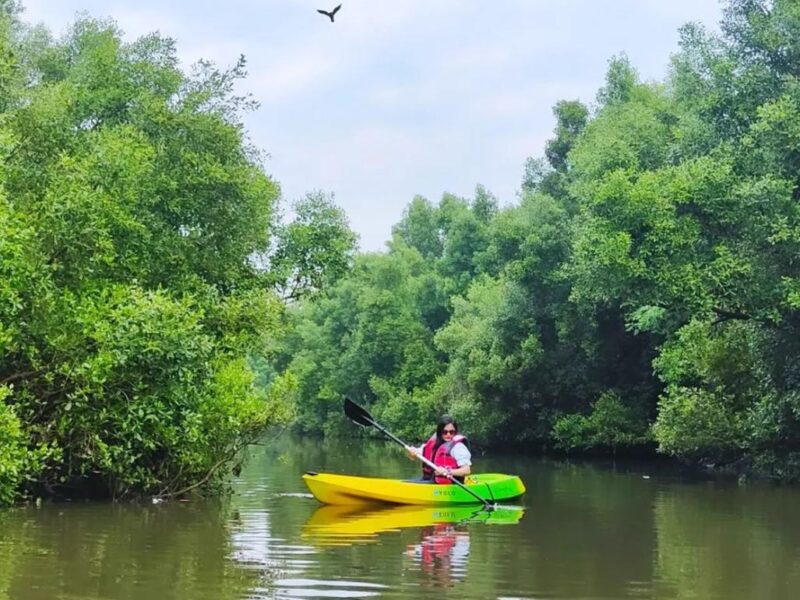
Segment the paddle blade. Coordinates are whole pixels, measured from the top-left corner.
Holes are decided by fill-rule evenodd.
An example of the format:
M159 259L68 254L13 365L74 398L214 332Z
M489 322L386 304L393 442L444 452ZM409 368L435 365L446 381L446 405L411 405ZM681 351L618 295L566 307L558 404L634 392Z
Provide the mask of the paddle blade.
M362 426L373 426L375 423L370 414L363 408L353 402L349 398L345 397L344 402L344 412L349 419Z

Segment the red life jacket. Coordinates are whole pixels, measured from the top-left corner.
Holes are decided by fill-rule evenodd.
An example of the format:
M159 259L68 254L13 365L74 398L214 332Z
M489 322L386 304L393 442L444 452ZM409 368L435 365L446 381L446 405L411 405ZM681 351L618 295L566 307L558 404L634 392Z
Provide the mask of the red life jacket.
M423 448L423 456L437 466L454 469L459 467L456 461L450 454L453 447L458 443L466 443L466 437L459 434L454 435L450 441L442 443L436 450L434 455L434 449L436 442L436 435L434 434L426 443ZM429 480L434 479L437 484L452 484L452 481L446 477L437 476L434 478L434 472L432 468L423 463L423 479ZM458 478L461 482L464 478Z

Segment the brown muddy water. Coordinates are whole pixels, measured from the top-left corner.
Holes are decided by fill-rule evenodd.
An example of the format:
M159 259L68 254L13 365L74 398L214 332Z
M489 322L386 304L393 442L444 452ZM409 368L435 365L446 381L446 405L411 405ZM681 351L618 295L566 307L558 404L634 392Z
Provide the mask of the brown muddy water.
M519 473L529 490L518 503L524 510L489 514L477 508L453 510L381 508L353 511L320 506L307 492L299 476L307 470L394 477L416 476L415 467L395 445L346 441L295 440L283 436L252 448L250 459L240 477L232 480L233 494L224 500L153 504L64 503L0 510L0 599L152 600L163 599L360 598L590 599L625 598L736 600L800 598L800 492L798 488L687 479L658 467L623 464L572 464L516 455L476 457L475 470Z

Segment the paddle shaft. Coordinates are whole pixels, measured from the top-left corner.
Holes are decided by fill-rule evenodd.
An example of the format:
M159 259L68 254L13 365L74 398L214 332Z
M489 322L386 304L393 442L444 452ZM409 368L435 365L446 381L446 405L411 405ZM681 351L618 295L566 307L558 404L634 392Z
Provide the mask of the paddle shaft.
M373 426L404 448L409 446L393 434L377 423L367 411L347 398L344 402L349 403L360 411L359 417L367 421ZM448 474L444 475L454 484L456 484L485 505L487 509L493 508L489 501L479 496L479 495L453 476ZM420 454L416 454L417 458L422 462L435 471L437 467L433 462ZM352 418L346 409L345 411L348 417ZM352 419L356 422L359 423L359 419Z

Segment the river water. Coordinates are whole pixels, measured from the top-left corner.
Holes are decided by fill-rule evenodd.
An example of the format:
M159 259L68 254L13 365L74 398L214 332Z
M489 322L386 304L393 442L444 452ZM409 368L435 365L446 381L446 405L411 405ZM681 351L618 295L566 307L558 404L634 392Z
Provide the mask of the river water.
M415 476L416 468L398 447L375 442L295 440L283 435L254 447L242 475L232 481L233 495L222 500L133 505L75 502L0 510L0 599L93 599L386 598L566 599L634 598L723 600L800 599L800 488L689 479L654 465L567 463L522 456L476 456L475 470L518 473L529 489L516 510L490 514L477 509L453 510L382 508L354 511L319 505L307 492L300 476L307 470L394 477Z

